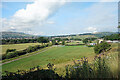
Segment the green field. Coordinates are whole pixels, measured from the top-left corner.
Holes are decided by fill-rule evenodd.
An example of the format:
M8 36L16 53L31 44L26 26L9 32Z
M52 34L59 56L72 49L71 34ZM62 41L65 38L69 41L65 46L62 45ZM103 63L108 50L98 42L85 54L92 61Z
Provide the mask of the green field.
M41 44L39 43L25 43L21 44L12 44L4 45L0 45L1 48L2 46L2 53L0 53L1 54L5 54L7 49L12 49L21 50L25 49L30 46L39 45Z
M72 41L74 42L66 43L67 44L85 44L81 41Z
M66 46L62 47L63 46L59 47L55 47L51 48L44 52L36 55L31 56L27 58L24 58L20 60L16 61L6 64L5 63L2 67L2 71L10 71L14 72L12 71L17 71L18 69L23 70L29 69L38 65L42 67L46 66L48 63L52 63L56 65L59 64L63 63L61 64L68 62L73 60L71 59L77 60L75 59L80 59L80 58L85 56L86 57L95 56L95 54L93 50L93 47L88 48L90 47L80 46Z
M96 36L92 35L79 35L71 37L72 38L84 39L87 38L94 38L92 37L97 38Z

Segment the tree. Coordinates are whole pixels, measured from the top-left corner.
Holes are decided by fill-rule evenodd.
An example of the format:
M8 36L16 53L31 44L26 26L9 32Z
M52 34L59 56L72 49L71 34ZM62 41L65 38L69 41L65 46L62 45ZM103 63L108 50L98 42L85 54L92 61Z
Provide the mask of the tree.
M120 35L118 34L113 34L111 35L102 37L105 39L103 40L120 40L120 36L119 38Z
M65 41L62 41L62 45L65 45Z
M7 49L6 52L6 54L10 52L15 52L17 50L15 49Z
M107 51L110 47L111 45L110 44L106 42L101 42L103 43L98 44L94 47L94 51L96 54L100 54L102 52Z
M84 40L83 38L83 43L86 43L84 44L88 43L89 40L86 38Z
M56 41L56 39L58 43L59 42L63 40L60 38L55 38L54 40Z
M56 40L52 40L52 45L58 45L58 41L57 43Z
M41 43L43 43L41 44L46 43L50 41L48 39L43 37L39 37L37 40L37 42Z

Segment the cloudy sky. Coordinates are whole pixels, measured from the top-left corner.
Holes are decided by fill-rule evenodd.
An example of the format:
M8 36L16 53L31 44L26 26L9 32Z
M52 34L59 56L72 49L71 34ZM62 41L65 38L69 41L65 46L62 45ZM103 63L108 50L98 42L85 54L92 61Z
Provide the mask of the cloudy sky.
M36 35L57 35L70 34L74 34L90 32L94 32L113 31L113 32L117 31L118 19L118 3L116 2L71 2L67 2L63 0L56 0L52 2L49 2L45 0L36 0L32 2L4 2L2 3L2 7L0 6L2 9L2 17L0 17L0 18L2 21L2 31L12 31L23 32ZM106 0L100 0L103 1L108 1Z

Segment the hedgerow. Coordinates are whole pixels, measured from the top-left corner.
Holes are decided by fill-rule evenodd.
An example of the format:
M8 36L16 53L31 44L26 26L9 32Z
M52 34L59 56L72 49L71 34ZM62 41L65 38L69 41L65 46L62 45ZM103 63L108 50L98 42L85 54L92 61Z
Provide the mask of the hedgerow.
M3 54L2 56L2 60L7 59L13 58L19 56L29 53L33 52L38 50L49 46L50 45L46 44L44 45L40 45L30 46L27 48L23 50L17 51L14 49L9 49L7 50L7 54Z

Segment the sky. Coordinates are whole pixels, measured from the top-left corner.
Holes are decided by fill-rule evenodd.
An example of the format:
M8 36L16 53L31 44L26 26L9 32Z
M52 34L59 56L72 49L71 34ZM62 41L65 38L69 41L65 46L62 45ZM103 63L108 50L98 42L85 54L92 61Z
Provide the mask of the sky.
M76 34L84 33L93 32L91 33L100 32L106 32L108 31L117 32L118 20L118 3L116 2L66 2L61 0L56 0L52 2L46 2L43 0L35 0L37 1L29 2L2 2L2 17L0 17L0 18L2 21L2 31L9 31L22 32L35 35L39 35L50 36L57 35Z

